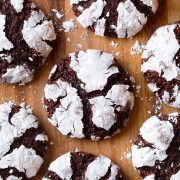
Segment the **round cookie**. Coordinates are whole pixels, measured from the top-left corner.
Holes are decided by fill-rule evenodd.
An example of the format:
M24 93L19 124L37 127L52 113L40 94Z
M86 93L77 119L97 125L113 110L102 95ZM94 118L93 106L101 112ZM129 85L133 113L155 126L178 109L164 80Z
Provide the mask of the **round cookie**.
M132 148L132 161L134 166L138 171L144 180L154 180L159 179L176 180L180 179L180 113L173 113L165 116L163 115L158 115L150 117L143 125L140 129L140 133L137 138Z
M0 105L0 179L2 180L6 179L7 180L24 180L29 179L34 176L35 176L42 164L44 160L43 160L47 150L48 140L47 136L45 135L39 127L37 119L32 113L32 109L24 104L22 104L19 106L9 102Z
M94 31L96 35L105 36L114 36L120 38L127 38L131 37L135 35L140 31L141 31L144 26L147 22L156 12L159 4L159 0L112 0L70 0L74 13L77 17L78 22L85 28L89 28Z
M73 179L74 180L84 179L89 180L101 180L99 179L108 180L124 180L124 178L121 173L119 167L112 162L111 160L106 157L102 156L102 155L97 157L91 154L86 153L82 152L70 152L61 156L51 163L48 169L48 171L43 179L44 180L64 179L69 180Z
M143 53L142 57L143 61L142 68L141 68L148 85L149 89L164 103L177 108L180 108L180 22L169 25L164 26L157 29L148 42Z
M52 21L47 19L43 12L33 3L27 0L0 0L0 63L0 83L7 83L12 84L16 83L23 84L27 83L33 80L34 76L44 64L45 60L52 50L51 44L50 42L56 39L56 35Z
M76 53L72 53L64 59L59 62L59 64L54 66L44 90L45 94L44 102L48 115L49 121L64 135L68 135L72 137L83 138L97 140L110 137L119 132L127 123L131 111L134 105L133 87L129 77L123 67L118 64L112 55L98 50L88 50L84 51L80 51Z

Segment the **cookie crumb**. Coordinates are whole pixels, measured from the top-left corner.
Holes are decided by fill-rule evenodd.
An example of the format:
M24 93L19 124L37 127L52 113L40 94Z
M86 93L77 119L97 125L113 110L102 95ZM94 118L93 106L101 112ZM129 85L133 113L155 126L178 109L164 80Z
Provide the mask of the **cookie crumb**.
M142 54L145 47L145 46L142 42L136 41L134 45L132 47L130 51L130 54L133 55Z

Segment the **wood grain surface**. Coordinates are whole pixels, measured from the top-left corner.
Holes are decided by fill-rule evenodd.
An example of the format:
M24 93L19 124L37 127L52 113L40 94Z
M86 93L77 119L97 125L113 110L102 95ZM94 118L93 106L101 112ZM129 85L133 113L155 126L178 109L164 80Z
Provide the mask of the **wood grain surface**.
M47 60L43 70L41 70L33 82L25 86L20 86L0 85L0 102L2 103L10 100L19 103L23 101L32 106L35 114L39 119L42 127L46 132L51 142L54 142L49 147L49 151L46 160L38 174L33 180L40 180L45 173L51 161L55 160L59 156L66 152L76 150L76 149L95 154L102 154L112 159L122 170L127 180L139 180L140 178L132 166L131 160L125 158L125 154L130 152L130 148L133 140L135 139L142 124L150 115L147 111L152 111L155 100L151 98L152 94L148 90L140 71L141 59L139 55L132 57L130 54L130 50L132 46L137 40L146 43L148 39L157 27L180 20L180 0L162 0L159 10L153 20L136 36L132 39L123 39L100 37L95 36L92 32L88 31L88 36L84 41L79 37L87 32L75 21L78 26L72 33L66 33L62 32L58 34L58 39L56 43L56 47ZM118 52L122 55L118 59L119 63L123 65L128 71L130 75L134 77L137 86L141 86L140 94L136 98L135 107L127 127L122 132L111 139L98 142L86 141L88 140L71 139L60 134L47 120L47 115L43 108L42 100L44 87L49 73L53 66L60 58L73 51L77 50L77 45L78 43L83 45L83 49L93 48L103 50L115 54ZM69 4L69 0L31 0L34 2L47 13L53 8L60 10L64 8L65 14L65 20L76 19L72 12ZM166 106L162 108L164 113L174 112L179 110ZM114 48L110 45L112 41L118 42L118 46ZM69 36L70 42L66 41Z

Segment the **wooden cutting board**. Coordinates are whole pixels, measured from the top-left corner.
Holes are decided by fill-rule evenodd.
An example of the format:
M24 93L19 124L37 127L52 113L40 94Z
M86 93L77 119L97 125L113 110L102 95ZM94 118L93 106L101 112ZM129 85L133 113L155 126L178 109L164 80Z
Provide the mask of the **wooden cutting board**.
M25 86L18 86L0 85L0 103L10 100L19 103L24 101L33 107L35 115L38 117L43 128L46 132L50 140L53 144L51 143L46 160L38 174L33 180L40 180L45 173L51 161L55 160L59 156L69 151L80 150L92 153L97 155L102 154L112 159L122 170L127 180L139 180L140 178L137 173L133 168L131 161L125 157L130 153L130 149L132 142L136 137L143 122L150 116L149 111L152 111L154 102L152 95L148 90L140 70L141 60L139 55L132 57L130 54L130 50L132 46L137 40L145 44L157 27L180 20L180 0L163 0L156 17L136 36L132 39L122 39L101 37L95 36L93 32L88 31L88 36L84 41L79 37L84 34L85 36L86 32L75 20L75 23L79 26L70 33L66 33L62 32L58 34L58 39L56 43L56 47L47 60L43 70L41 70L35 80L31 83ZM47 120L47 115L43 108L42 100L44 87L48 76L53 66L60 58L73 51L77 50L77 44L82 44L83 49L93 48L116 54L118 51L121 55L118 60L128 71L130 75L134 77L137 86L141 86L140 94L137 95L134 109L127 127L122 132L111 139L98 142L94 142L85 140L72 139L62 136ZM47 13L53 8L60 10L64 8L66 20L75 19L69 4L69 0L31 0L35 2ZM165 106L163 109L164 113L174 112L179 110ZM111 45L112 40L119 44L115 49ZM70 42L66 41L69 36Z

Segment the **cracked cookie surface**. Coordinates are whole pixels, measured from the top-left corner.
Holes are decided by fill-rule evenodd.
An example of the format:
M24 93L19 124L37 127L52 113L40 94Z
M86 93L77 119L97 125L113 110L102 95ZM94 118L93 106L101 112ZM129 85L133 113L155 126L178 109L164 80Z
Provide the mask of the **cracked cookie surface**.
M142 68L141 68L148 85L149 89L164 103L177 108L180 108L180 22L169 25L164 26L157 29L148 42L143 53L142 57L143 61Z
M64 135L68 135L72 137L83 138L97 140L110 137L117 133L126 126L132 109L134 105L134 97L132 84L128 75L124 68L117 63L112 54L105 53L98 50L88 50L84 51L80 51L76 53L72 53L57 64L53 69L44 90L45 94L44 101L45 106L48 113L48 120Z
M158 115L150 117L143 125L140 129L140 132L132 148L132 161L134 166L138 171L144 180L157 180L161 179L174 180L178 180L180 177L180 148L179 150L180 144L180 113L174 113L167 115Z
M10 180L24 180L29 179L34 176L35 176L42 164L47 150L48 140L47 136L43 133L39 126L37 119L32 113L32 109L24 104L22 104L19 106L9 102L0 105L0 179L3 180L5 179Z
M102 156L103 155L95 157L94 155L82 152L70 152L61 156L51 163L48 169L48 171L43 179L44 180L55 180L53 179L62 180L60 179L69 180L80 180L78 179L95 180L124 180L123 176L122 175L118 166L114 164L111 160L106 157Z
M33 3L27 0L0 0L0 55L0 83L7 83L12 84L16 83L23 84L27 83L33 80L35 74L37 73L44 63L45 60L52 50L51 44L50 42L56 39L56 35L54 29L52 21L48 20L42 11Z
M127 38L131 37L135 35L140 31L141 31L144 26L147 22L156 12L159 4L159 0L112 0L70 0L74 13L77 17L78 22L85 28L89 28L94 31L96 35L105 36L116 36L120 38Z

